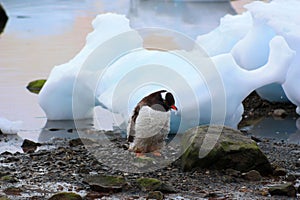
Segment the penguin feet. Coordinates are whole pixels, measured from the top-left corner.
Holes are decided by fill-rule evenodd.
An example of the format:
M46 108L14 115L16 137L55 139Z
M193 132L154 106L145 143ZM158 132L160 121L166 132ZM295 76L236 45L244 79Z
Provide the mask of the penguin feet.
M145 154L140 152L136 152L136 157L141 158L145 157Z
M158 151L153 151L152 153L153 155L159 157L163 155Z

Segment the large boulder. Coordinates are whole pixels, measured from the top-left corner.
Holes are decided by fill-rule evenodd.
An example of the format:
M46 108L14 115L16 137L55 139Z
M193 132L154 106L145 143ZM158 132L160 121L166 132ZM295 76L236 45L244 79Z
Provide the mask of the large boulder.
M222 169L234 169L243 172L247 172L251 170L256 170L263 175L267 175L272 174L272 170L271 165L266 157L259 148L255 142L237 130L231 128L220 126L200 126L188 130L183 136L182 144L184 151L181 157L180 163L184 171L188 171L197 168Z
M0 32L1 34L5 26L8 19L8 16L7 16L5 11L1 4L0 5Z

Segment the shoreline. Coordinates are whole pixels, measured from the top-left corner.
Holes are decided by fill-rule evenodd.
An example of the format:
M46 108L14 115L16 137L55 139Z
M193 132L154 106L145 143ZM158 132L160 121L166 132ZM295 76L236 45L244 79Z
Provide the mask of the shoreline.
M250 181L241 176L225 170L218 170L198 169L191 172L183 172L174 162L154 171L142 173L132 173L113 169L106 163L113 162L118 158L118 152L126 140L117 133L111 132L103 132L115 145L116 151L112 154L108 151L104 162L95 158L92 152L77 139L54 139L24 153L13 153L5 152L1 154L0 165L0 180L1 184L0 193L0 197L8 197L8 199L42 199L49 198L53 195L60 192L73 192L78 194L87 199L145 199L149 196L150 192L141 190L137 184L137 180L142 177L153 178L167 182L177 191L174 193L163 193L164 199L268 199L273 198L288 199L291 197L283 196L271 196L268 192L268 188L275 184L282 184L290 181L297 188L300 183L300 170L299 153L300 145L296 144L291 144L266 138L255 138L251 133L246 131L245 134L255 140L263 152L268 158L274 168L281 169L281 174L267 177L262 177L260 181ZM258 117L271 115L276 108L284 108L288 115L295 115L294 107L290 104L280 104L269 103L262 100L253 92L244 102L245 110L243 123L250 119L253 120ZM84 181L85 177L92 174L119 176L123 177L129 185L122 192L112 193L95 191ZM249 115L252 113L251 117L244 117ZM105 152L105 146L102 151Z

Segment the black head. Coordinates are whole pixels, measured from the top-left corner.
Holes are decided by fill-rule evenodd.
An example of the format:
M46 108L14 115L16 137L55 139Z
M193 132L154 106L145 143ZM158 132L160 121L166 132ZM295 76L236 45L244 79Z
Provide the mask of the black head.
M175 100L173 96L169 91L167 94L166 92L166 94L164 102L167 106L168 110L173 109L173 110L177 110L177 107L175 105Z

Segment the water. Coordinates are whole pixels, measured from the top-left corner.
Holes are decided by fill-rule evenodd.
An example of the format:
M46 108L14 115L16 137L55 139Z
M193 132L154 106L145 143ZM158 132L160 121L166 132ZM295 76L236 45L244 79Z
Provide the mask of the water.
M251 127L250 128L249 132L254 135L258 137L274 139L277 141L282 142L286 142L296 144L300 144L300 118L292 117L288 117L283 119L270 117L268 117L263 119L259 122Z
M115 1L105 0L88 0L84 1L48 0L41 1L31 0L2 0L0 1L9 17L9 19L3 32L0 36L0 117L6 118L10 120L19 120L23 121L23 126L22 131L18 134L23 138L28 138L37 141L40 135L46 132L49 125L44 113L38 104L38 96L26 90L26 85L31 81L36 79L47 78L53 66L65 63L76 55L84 45L87 34L92 31L92 27L91 22L97 14L108 12L115 12L126 15L130 18L132 27L138 28L150 26L163 27L183 32L188 36L195 39L198 34L206 33L219 25L219 18L228 13L235 13L228 2L216 3L208 3L152 0L154 1L132 0ZM61 122L52 122L51 125L55 127L61 127ZM107 121L107 128L112 126L107 118L101 121ZM67 128L70 123L64 123Z

